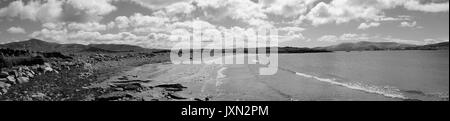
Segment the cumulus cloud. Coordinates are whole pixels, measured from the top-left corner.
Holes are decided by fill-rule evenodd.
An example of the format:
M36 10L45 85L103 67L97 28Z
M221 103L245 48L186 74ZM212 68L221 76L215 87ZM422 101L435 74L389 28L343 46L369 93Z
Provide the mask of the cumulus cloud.
M8 6L5 7L0 9L0 17L18 17L22 19L27 19L35 21L36 20L47 22L51 22L56 21L60 18L61 15L63 10L61 6L62 6L63 1L51 0L41 2L39 1L30 1L26 3L22 1L15 1L11 2Z
M304 16L300 18L300 21L307 20L311 21L312 24L317 26L318 25L329 23L343 23L348 22L355 19L362 19L373 20L378 19L383 16L381 9L389 8L393 7L381 1L371 0L334 0L329 4L321 2L311 9L309 13Z
M182 2L187 2L192 0L121 0L124 1L130 1L138 4L145 7L153 10L160 9L164 8L175 3Z
M372 22L370 23L361 23L358 28L359 29L360 29L364 30L372 27L376 27L380 26L380 23L376 22Z
M88 1L90 0L67 0L67 3L71 5L75 8L82 11L86 12L87 14L96 15L105 15L110 13L111 12L116 10L117 8L114 6L110 4L111 0L94 0Z
M359 19L378 21L380 20L393 19L385 16L384 10L388 9L392 9L398 7L403 7L409 10L417 11L430 12L448 12L448 1L444 3L422 3L418 0L333 0L329 3L321 2L311 9L309 13L300 17L298 23L302 23L304 20L308 20L314 25L320 25L330 23L343 23Z
M165 48L165 49L169 48L174 45L171 41L167 41L169 36L170 35L159 33L153 33L146 35L138 35L128 32L111 33L103 34L99 32L95 32L79 31L70 32L64 29L62 30L54 30L45 29L35 32L29 36L31 37L43 39L56 42L63 43L69 43L92 44L124 44L135 45L143 47L152 48Z
M111 26L110 26L98 23L99 22L90 22L86 23L72 23L68 24L68 28L74 30L92 31L103 31L108 30L106 29L113 27Z
M307 12L308 8L313 7L313 3L314 3L318 0L261 0L261 4L263 5L263 11L270 14L280 15L286 17L294 17L303 14Z
M421 4L419 0L410 0L406 2L405 1L404 6L405 8L411 10L421 11L428 12L448 12L449 10L449 3L448 1L443 3L435 3Z
M166 17L144 15L140 13L136 13L131 16L128 17L124 16L120 16L116 17L114 22L116 26L120 29L124 30L128 29L132 29L133 32L144 33L148 34L154 32L166 31L167 30L166 26L170 21L170 19Z
M325 35L317 39L317 41L324 42L337 42L339 39L340 38L334 35Z
M195 10L195 6L192 4L188 2L178 2L180 3L175 3L170 5L166 7L165 6L165 10L166 14L170 15L183 14L188 14Z
M19 27L12 27L10 28L6 31L12 34L25 34L26 32L23 28Z
M200 10L204 11L203 13L206 18L209 18L213 20L223 20L227 18L231 18L233 20L237 20L245 23L252 24L252 22L264 22L267 17L266 13L263 11L262 6L261 4L258 4L249 0L196 0L196 4L199 8Z
M117 9L116 7L110 4L112 0L96 0L92 1L80 0L31 0L27 2L21 1L14 1L10 3L4 8L0 8L0 17L9 17L13 18L17 17L21 19L26 19L35 21L39 21L43 23L51 22L68 21L83 21L81 22L90 21L95 21L99 20L104 16Z
M359 41L368 40L374 37L370 37L366 34L359 34L349 33L345 33L347 34L343 34L339 36L333 35L325 35L317 39L317 41L322 42L329 42L346 41Z
M282 33L281 37L289 39L308 39L301 34L307 28L327 24L338 24L350 22L363 22L357 28L363 30L375 27L379 27L381 23L392 21L402 21L399 26L406 27L417 27L417 23L409 16L387 16L386 10L402 7L406 10L426 12L448 12L448 1L404 0L95 0L91 1L83 0L19 0L5 4L6 6L0 9L0 19L7 21L18 18L26 20L38 21L43 24L41 30L34 32L33 36L52 39L58 41L69 41L85 43L94 42L140 43L144 43L150 40L164 44L170 44L163 41L168 38L171 32L178 30L190 33L194 23L201 25L203 30L213 33L227 31L236 31L235 34L243 34L247 29L270 28L279 28ZM149 13L137 13L124 16L106 16L119 9L112 3L118 1L127 1L135 3L143 7L151 9ZM327 35L320 37L319 41L335 42L341 40L364 39L364 35L350 34L339 35ZM292 26L293 21L300 23Z
M417 22L416 21L412 22L408 22L404 21L405 22L401 22L400 25L402 27L416 27L417 26Z

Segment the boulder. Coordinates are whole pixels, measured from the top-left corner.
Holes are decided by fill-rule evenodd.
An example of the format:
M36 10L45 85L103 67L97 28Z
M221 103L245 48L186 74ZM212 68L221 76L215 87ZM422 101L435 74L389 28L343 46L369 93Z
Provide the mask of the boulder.
M166 90L167 91L181 91L186 88L188 88L180 84L161 84L163 85L158 85L154 87L161 88L162 88Z
M12 70L8 72L8 75L14 76L18 76L19 75L17 70Z
M29 71L29 72L34 75L37 74L32 70Z
M5 82L0 82L0 89L9 89L9 88L11 85Z
M0 78L5 78L9 76L8 72L6 72L2 71L0 74Z
M16 80L13 75L8 76L6 79L9 81L6 83L16 84Z
M7 93L7 89L0 89L0 95L6 94Z
M51 64L49 63L44 63L44 66L49 67L51 67Z
M0 95L7 93L7 91L11 85L9 84L4 82L0 82Z
M139 83L127 83L123 84L112 84L109 86L116 88L122 88L122 90L131 91L143 91L141 90L145 89L145 87Z
M50 67L46 67L42 70L44 70L44 73L49 72L53 72L54 70L54 69Z
M46 95L42 93L36 93L32 95L31 96L31 97L36 98L42 98L46 97Z
M27 77L18 77L17 79L17 83L21 84L26 83L30 82L29 81L29 78Z
M6 78L0 78L0 82L4 82L7 83L8 81L8 79Z
M29 71L27 73L26 71L26 76L32 78L34 77L34 74Z
M123 93L119 92L117 93L111 93L103 95L100 96L95 99L97 101L112 101L119 100L125 98L133 98L134 96L128 93Z

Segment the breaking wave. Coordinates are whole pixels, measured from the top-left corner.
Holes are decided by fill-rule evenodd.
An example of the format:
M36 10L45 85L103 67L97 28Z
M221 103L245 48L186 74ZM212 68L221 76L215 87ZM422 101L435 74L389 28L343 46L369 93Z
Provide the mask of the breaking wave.
M283 68L279 67L280 70L282 70L290 72L299 76L305 77L306 78L310 78L323 82L334 85L345 87L350 89L357 90L369 93L382 95L383 96L391 98L396 98L404 100L405 100L409 99L401 93L401 90L394 87L385 86L383 87L366 84L361 83L357 82L340 82L333 78L324 78L316 76L298 72Z
M355 90L363 91L369 93L377 94L392 98L407 99L409 99L403 95L403 94L399 92L400 90L396 88L390 87L382 87L365 84L362 83L352 82L345 83L336 81L336 79L322 78L315 76L297 72L294 74L308 78L312 78L319 81L324 82L331 84L340 86Z

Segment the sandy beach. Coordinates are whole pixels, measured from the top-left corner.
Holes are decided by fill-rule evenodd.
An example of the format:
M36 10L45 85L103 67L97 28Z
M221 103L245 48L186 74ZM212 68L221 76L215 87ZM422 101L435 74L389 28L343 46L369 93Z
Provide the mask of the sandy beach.
M181 97L186 100L206 99L212 101L332 101L337 100L341 101L345 100L349 101L354 100L368 100L372 101L381 100L402 100L398 98L391 98L384 95L362 90L357 90L344 86L318 80L304 75L302 76L284 69L281 67L275 75L265 76L258 74L259 68L264 65L234 64L221 65L219 64L181 64L179 65L167 63L160 64L150 64L134 68L112 77L106 81L96 86L107 87L121 78L125 77L129 80L152 80L142 84L148 87L164 84L180 84L188 88L175 92L177 96ZM133 93L133 97L140 97L144 99L159 99L164 97L164 94L158 94L162 91L153 89Z

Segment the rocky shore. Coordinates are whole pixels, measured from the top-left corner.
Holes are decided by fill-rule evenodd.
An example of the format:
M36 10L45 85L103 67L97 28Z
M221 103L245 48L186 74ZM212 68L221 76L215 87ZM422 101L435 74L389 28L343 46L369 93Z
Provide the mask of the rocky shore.
M109 99L103 99L104 95L112 93L111 89L89 88L90 85L101 82L113 75L125 70L131 68L150 63L159 63L168 61L168 57L167 53L155 53L149 52L145 53L129 52L127 53L100 54L98 53L86 53L74 55L70 55L71 59L51 58L45 58L45 63L41 64L25 65L18 65L7 67L2 67L0 75L0 101L69 101L98 100L111 100ZM115 90L121 88L125 91L134 90L142 90L150 88L148 87L141 87L134 82L130 82L130 84L124 83L121 85L116 85Z

